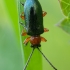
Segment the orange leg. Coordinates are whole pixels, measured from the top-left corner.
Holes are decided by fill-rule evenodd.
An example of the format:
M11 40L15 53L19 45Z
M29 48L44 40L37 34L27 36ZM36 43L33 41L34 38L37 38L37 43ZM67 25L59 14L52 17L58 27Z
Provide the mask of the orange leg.
M26 45L30 40L30 37L29 37L25 39L23 43Z
M46 28L44 28L44 32L48 32L49 30Z
M22 12L20 16L23 20L26 18L23 16L24 12Z
M47 40L43 37L41 37L41 41L46 42Z
M48 13L43 11L43 17Z
M28 34L26 32L22 31L22 34L20 35L25 36Z

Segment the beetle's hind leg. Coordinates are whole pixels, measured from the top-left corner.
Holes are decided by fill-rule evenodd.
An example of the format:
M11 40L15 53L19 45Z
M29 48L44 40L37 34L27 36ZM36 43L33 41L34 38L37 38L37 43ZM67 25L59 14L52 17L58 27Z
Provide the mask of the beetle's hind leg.
M48 13L43 11L43 17Z
M25 32L24 31L23 29L21 35L24 36L28 34ZM25 26L21 21L20 23L24 28L26 30Z

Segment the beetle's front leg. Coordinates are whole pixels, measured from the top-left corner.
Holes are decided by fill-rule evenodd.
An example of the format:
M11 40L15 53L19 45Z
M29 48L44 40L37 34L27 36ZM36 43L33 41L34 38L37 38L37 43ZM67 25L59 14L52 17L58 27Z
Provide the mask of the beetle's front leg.
M24 43L26 46L29 41L30 41L30 37L29 37L25 39L23 43Z
M47 13L48 12L43 11L43 18Z
M41 41L46 42L47 40L43 37L41 37Z

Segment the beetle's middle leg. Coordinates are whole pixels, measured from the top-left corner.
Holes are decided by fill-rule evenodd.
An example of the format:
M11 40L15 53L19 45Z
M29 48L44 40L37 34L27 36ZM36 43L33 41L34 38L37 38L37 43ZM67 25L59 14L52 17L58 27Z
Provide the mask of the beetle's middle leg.
M23 16L24 12L22 12L20 16L23 20L25 19L24 14Z
M48 32L49 30L46 28L44 28L44 32Z
M28 35L26 34L28 33L23 31L25 30L23 30L21 35L24 36Z
M24 36L28 34L25 32L23 31L25 30L22 30L22 34L20 35ZM26 31L26 29L25 26L21 21L20 23L23 27Z

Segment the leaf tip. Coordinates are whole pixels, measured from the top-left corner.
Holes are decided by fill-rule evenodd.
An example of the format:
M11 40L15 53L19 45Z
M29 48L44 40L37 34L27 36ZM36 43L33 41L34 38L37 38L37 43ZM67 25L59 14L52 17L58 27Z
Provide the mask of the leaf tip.
M54 24L56 25L54 26L61 27L60 24L61 23L57 23L58 24Z

